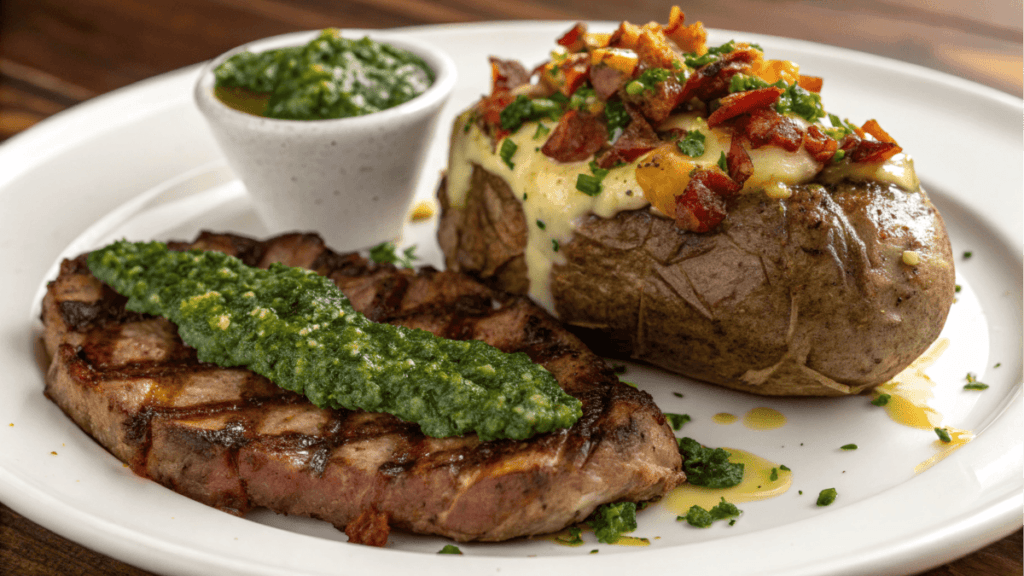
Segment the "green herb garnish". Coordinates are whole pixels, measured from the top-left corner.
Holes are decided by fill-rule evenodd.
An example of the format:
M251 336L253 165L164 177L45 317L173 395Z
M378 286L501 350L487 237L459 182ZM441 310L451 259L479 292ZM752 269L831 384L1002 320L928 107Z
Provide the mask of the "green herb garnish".
M511 159L516 152L518 147L510 138L505 138L500 148L499 153L501 159L510 169L514 169L514 164Z
M728 175L728 161L724 150L720 155L717 164L722 170L724 172Z
M720 502L709 511L697 505L692 506L688 511L686 516L677 516L677 521L685 521L692 526L699 528L707 528L711 526L714 521L738 517L742 512L735 505L726 501L723 496ZM734 524L734 521L729 524Z
M791 471L791 470L788 466L784 465L780 465L779 468L780 470L787 471Z
M594 530L599 542L609 544L615 543L624 533L632 532L637 528L636 515L637 505L633 502L620 502L601 505L589 518L587 524Z
M565 545L574 546L580 545L584 542L581 536L582 530L578 527L574 526L568 528L569 534L569 538L556 537L555 540L560 543Z
M446 544L437 554L443 554L462 555L463 553L457 546L450 544Z
M536 130L533 136L533 139L537 139L548 135L551 130L545 125L541 123L538 123Z
M689 415L685 414L665 413L666 418L670 424L673 430L677 431L681 429L683 425L691 421L691 417Z
M934 430L940 441L944 443L949 443L953 440L950 435L946 429L936 427Z
M600 194L601 190L601 179L589 174L580 174L577 176L576 189L579 191L589 196L596 196Z
M310 270L273 264L266 270L247 266L239 259L219 252L192 250L185 252L170 251L163 242L137 243L121 241L89 253L88 266L97 278L128 298L127 310L162 316L176 324L182 341L196 349L199 360L227 367L244 366L282 388L302 394L319 407L390 413L406 421L418 423L424 435L447 438L476 432L483 441L500 438L524 439L533 435L572 425L582 414L580 401L562 392L553 376L522 353L508 355L478 340L443 340L426 331L373 322L354 310L347 297L330 280Z
M552 239L552 249L554 252L558 252L560 247L559 243L557 239Z
M840 447L841 450L848 451L857 450L858 446L856 444L850 443L852 444L847 444Z
M973 253L970 251L966 251L963 253L963 257L964 259L968 259L972 257Z
M624 104L619 100L611 100L606 102L604 112L606 118L607 128L610 134L613 134L616 130L623 129L630 123L631 118L625 108Z
M412 268L414 260L419 259L415 254L416 245L410 246L403 250L400 257L396 252L396 247L394 243L390 242L384 242L370 249L369 256L372 261L379 263L393 264L399 267L408 268Z
M687 133L685 137L676 142L678 149L684 154L693 158L697 158L701 156L705 153L705 142L706 138L704 134L697 130L692 130Z
M832 504L835 500L837 496L837 491L833 488L829 488L821 491L819 494L816 504L818 506L827 506Z
M536 224L539 229L544 230L546 227L545 223L541 220L537 218L536 223Z
M870 403L874 405L879 407L884 406L888 404L891 398L890 394L880 393Z
M558 120L562 113L562 108L555 100L547 98L538 98L532 99L520 94L516 99L505 107L499 115L501 128L510 132L516 132L524 122L536 120L542 118L548 118L552 120Z
M976 374L968 372L966 376L967 384L963 388L966 390L984 390L990 387L988 385L977 381Z
M712 488L727 488L737 485L742 481L744 470L744 464L729 462L729 452L721 448L712 449L703 446L691 438L685 437L678 440L680 451L683 457L683 469L687 476L688 482L694 485Z

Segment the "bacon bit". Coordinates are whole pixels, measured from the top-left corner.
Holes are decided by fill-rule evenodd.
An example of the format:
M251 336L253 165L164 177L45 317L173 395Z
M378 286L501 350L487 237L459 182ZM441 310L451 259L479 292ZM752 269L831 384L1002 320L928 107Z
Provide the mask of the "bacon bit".
M641 32L641 28L627 21L623 21L609 39L608 46L613 47L635 50Z
M803 140L803 130L791 119L783 116L770 107L754 109L749 115L741 120L741 133L745 134L755 149L771 143L792 152L798 150Z
M810 92L816 93L820 93L823 86L823 79L820 77L805 75L800 75L797 82L800 87Z
M631 121L617 140L613 143L611 148L602 154L597 160L598 167L607 169L621 162L631 162L647 152L662 144L661 140L658 135L642 115L631 107L627 106L627 111L631 117Z
M557 40L558 44L565 47L571 53L579 52L586 47L585 40L585 35L587 31L587 27L584 23L579 22L571 29L565 33L562 37Z
M570 109L559 121L541 150L546 156L560 162L576 162L584 160L598 151L608 140L607 129L604 122L595 115Z
M803 143L804 147L817 162L824 163L830 161L838 149L839 143L835 140L827 135L816 124L811 124L808 128L804 135Z
M683 102L684 88L673 75L657 85L655 93L651 94L646 91L636 96L625 94L623 100L638 107L646 117L653 123L661 122L669 116L674 108Z
M649 68L664 68L670 70L676 69L676 62L679 66L683 66L676 53L668 43L664 34L659 30L645 28L641 32L637 42L636 50L640 63Z
M749 112L757 108L763 108L771 105L783 94L783 89L773 86L730 94L720 99L721 105L707 119L708 126L712 128L727 120Z
M543 83L553 90L557 90L567 97L572 95L588 79L590 67L590 55L583 52L568 55L561 63L557 64L550 63L543 68L540 78Z
M727 165L730 178L737 184L742 186L747 179L753 174L754 169L753 164L747 151L742 145L742 138L734 134L731 139L730 149L727 156Z
M682 96L680 101L687 101L694 97L704 101L707 101L727 95L732 76L748 68L749 64L759 56L760 52L751 48L734 51L713 62L699 68L692 74L685 84Z
M599 64L590 68L590 81L597 97L602 100L607 100L630 81L631 75L610 66Z
M389 520L389 515L378 511L374 505L366 509L354 520L346 525L344 530L349 539L350 543L380 547L384 547L387 543L390 531Z
M707 32L702 23L699 21L692 24L672 31L666 30L666 35L677 44L681 51L688 53L695 53L699 55L707 54Z
M870 119L863 124L862 129L865 133L869 134L877 140L881 142L896 143L895 139L891 137L888 133L883 130L876 120Z
M715 170L696 170L682 194L676 196L676 226L685 231L700 233L708 232L718 226L726 217L726 206L723 197L735 194L741 188L727 176Z
M510 91L501 91L482 98L477 107L479 117L485 126L495 130L494 137L498 140L508 134L508 131L502 130L501 126L500 113L516 98Z
M529 83L530 74L521 63L515 60L504 60L493 57L489 57L492 73L492 94L510 91L521 86Z
M883 142L872 140L867 140L851 134L844 139L840 146L845 151L848 158L853 162L883 162L902 151L902 148L893 142Z

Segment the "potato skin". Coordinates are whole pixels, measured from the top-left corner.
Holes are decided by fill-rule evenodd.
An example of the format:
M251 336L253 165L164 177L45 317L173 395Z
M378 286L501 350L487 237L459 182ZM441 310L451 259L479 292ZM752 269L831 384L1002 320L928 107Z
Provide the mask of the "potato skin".
M954 297L955 277L951 248L942 218L923 191L907 192L891 184L843 182L827 187L815 184L796 186L790 199L778 200L756 193L744 195L729 206L728 216L717 230L703 234L688 233L646 209L623 212L608 220L591 215L561 249L567 263L553 268L551 281L557 316L599 353L644 361L687 376L756 394L831 396L852 394L887 381L923 353L940 333ZM440 242L449 268L470 273L507 290L522 293L528 289L523 256L525 236L497 234L487 222L500 222L506 230L526 225L515 194L503 180L475 166L471 190L462 209L451 208L442 182ZM905 249L918 252L920 263L912 267L901 260Z

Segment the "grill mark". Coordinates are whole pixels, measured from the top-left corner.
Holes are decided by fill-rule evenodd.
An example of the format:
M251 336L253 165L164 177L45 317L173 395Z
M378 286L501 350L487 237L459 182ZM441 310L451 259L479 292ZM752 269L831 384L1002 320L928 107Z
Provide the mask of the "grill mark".
M442 468L456 475L467 469L486 467L523 449L518 441L499 441L440 450L414 425L384 414L369 418L364 413L332 409L330 419L317 433L294 432L262 433L253 415L273 413L276 408L306 401L300 395L276 388L263 377L250 373L240 385L237 400L168 406L188 384L189 378L226 369L197 361L194 350L177 340L176 329L170 324L173 338L167 360L111 365L112 350L121 334L121 323L108 329L92 324L79 330L88 344L72 351L75 361L69 365L77 380L94 385L106 380L155 379L163 391L126 420L126 436L138 446L132 468L139 476L148 477L146 466L152 444L154 417L167 422L232 415L222 427L176 429L177 433L222 450L247 502L250 497L239 469L239 450L256 442L280 453L307 451L305 471L322 478L335 450L347 443L393 435L400 441L389 460L378 467L379 478L375 490L405 474ZM572 428L530 440L539 452L559 451L564 457L564 466L584 466L603 437L628 438L637 434L634 421L609 426L609 409L616 400L626 399L641 406L654 406L651 398L629 387L602 385L615 381L615 374L595 356L575 350L552 331L551 322L534 312L521 313L522 298L506 297L492 291L465 294L429 286L428 297L420 304L401 309L411 284L412 272L372 263L354 254L340 255L323 248L310 265L320 274L353 277L370 274L378 275L370 311L362 311L375 320L395 323L420 321L442 326L441 336L460 339L475 338L480 322L505 314L518 321L512 327L506 321L500 330L514 336L505 343L509 351L525 351L536 363L568 362L572 370L562 372L558 379L576 381L575 387L597 386L569 392L583 401L583 416ZM232 252L249 265L261 262L275 245L232 235L217 235L204 232L194 244ZM286 236L289 248L296 250L310 249L306 236ZM111 319L124 312L124 299L104 309ZM67 268L87 275L83 257L67 262ZM430 279L442 273L428 267L420 273ZM177 243L178 249L190 248L193 244ZM101 307L107 298L93 304Z

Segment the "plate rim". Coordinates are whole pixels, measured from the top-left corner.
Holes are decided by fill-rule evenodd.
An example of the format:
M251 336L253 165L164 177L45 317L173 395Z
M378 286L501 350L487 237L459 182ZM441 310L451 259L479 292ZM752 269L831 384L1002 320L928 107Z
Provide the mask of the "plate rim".
M79 118L92 114L94 109L116 103L120 104L123 99L135 96L147 86L154 86L173 81L182 76L197 74L203 63L199 63L150 78L105 94L46 119L35 127L14 137L0 146L0 169L4 166L10 156L15 155L11 150L31 149L36 143L47 139L53 131L65 128L65 124L77 122ZM865 57L879 60L897 68L901 72L907 67L918 68L917 72L927 79L944 78L943 82L951 83L962 89L967 85L973 93L981 88L981 93L990 92L989 97L994 95L1005 101L1007 105L1020 108L1023 101L1001 91L985 86L939 71L883 57L807 41L742 32L734 32L726 30L711 30L716 33L741 35L748 38L770 38L774 42L793 43L806 49L810 47L823 47L843 53L850 57L855 54L858 59ZM570 21L516 22L499 22L415 26L389 29L389 32L432 32L449 31L453 27L467 29L510 28L535 28L539 25L571 25ZM984 509L1004 519L1004 529L1014 529L1018 528L1024 515L1019 509L1022 495L1014 492L1010 498L993 503ZM102 131L113 130L122 125L129 123L146 114L158 114L178 99L169 97L167 101L155 107L136 110L126 119ZM57 498L25 485L30 493L35 493L37 505L45 508L43 501L47 497L53 500L50 506L54 506ZM75 509L76 514L84 514L95 521L111 524L108 528L116 533L129 530L115 525L97 517ZM19 479L10 475L10 471L0 466L1 487L7 482L16 483ZM1008 403L1005 409L1011 409L1021 402L1021 391L1018 389L1014 397ZM7 183L25 168L22 168L6 178L0 177L0 192ZM21 513L10 498L10 494L4 492L5 503L13 509ZM970 519L978 517L978 513L971 513L957 525L964 523L971 524ZM116 538L111 534L108 540L126 542L125 534L121 534ZM175 547L170 543L163 541L163 545L170 546L166 554L174 556ZM86 526L75 523L80 532L85 532ZM168 566L163 560L154 570ZM88 138L97 136L95 131L87 134ZM47 526L47 528L57 533L62 533L57 529ZM985 541L978 544L977 549L989 542ZM946 461L956 461L956 454ZM132 535L138 536L139 532L127 531ZM111 556L118 557L115 553L104 552ZM75 140L66 145L73 147ZM1015 242L1006 242L1010 246L1014 246ZM47 510L66 514L55 509ZM579 561L578 557L572 557L573 561ZM1001 415L995 420L1003 421ZM1001 236L999 240L1010 240ZM188 549L194 555L195 549ZM79 141L87 139L84 135ZM388 552L402 552L392 550Z

